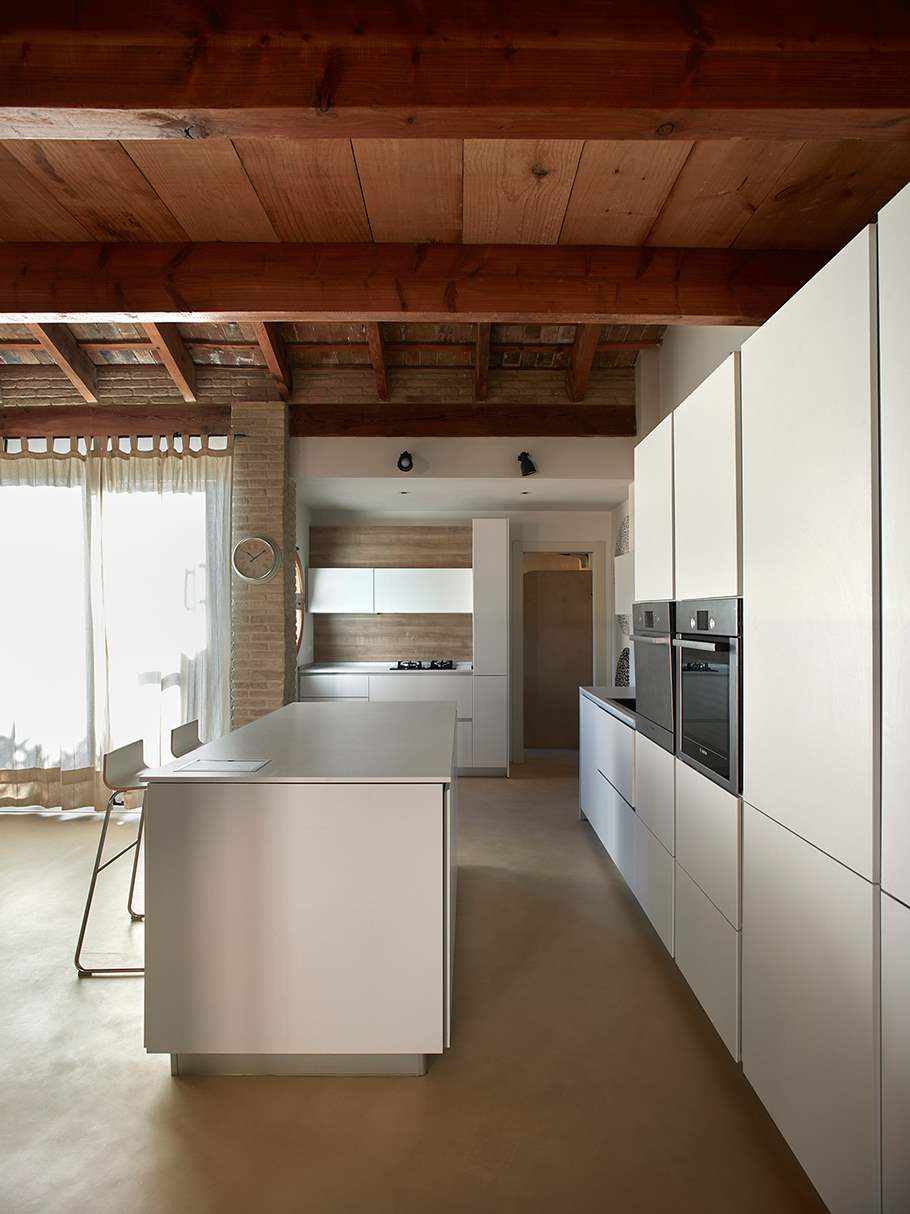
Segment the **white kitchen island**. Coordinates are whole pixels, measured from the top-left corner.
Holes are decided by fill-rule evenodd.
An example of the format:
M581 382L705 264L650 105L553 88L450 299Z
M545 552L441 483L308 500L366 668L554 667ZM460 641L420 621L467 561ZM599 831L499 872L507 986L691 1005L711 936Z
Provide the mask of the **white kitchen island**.
M146 947L145 1043L148 1053L169 1053L174 1074L423 1074L428 1055L442 1053L450 1041L455 889L455 707L444 703L292 703L150 774L146 798ZM208 770L207 767L264 761L260 770Z

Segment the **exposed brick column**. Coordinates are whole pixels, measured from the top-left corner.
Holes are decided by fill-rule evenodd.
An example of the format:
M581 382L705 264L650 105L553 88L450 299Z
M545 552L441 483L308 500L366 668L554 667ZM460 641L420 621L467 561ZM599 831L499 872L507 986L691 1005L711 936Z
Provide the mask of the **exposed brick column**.
M294 697L294 668L293 619L288 610L293 601L295 515L287 474L288 442L287 407L281 402L233 404L231 411L232 429L236 437L233 461L232 544L247 534L263 534L281 546L283 554L282 568L274 578L263 584L247 583L232 573L232 639L231 694L232 723L235 728L279 707Z

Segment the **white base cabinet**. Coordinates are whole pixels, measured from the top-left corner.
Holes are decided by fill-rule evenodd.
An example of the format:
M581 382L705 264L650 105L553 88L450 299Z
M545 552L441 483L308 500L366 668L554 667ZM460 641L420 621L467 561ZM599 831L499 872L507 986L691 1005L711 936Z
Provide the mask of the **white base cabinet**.
M636 733L634 740L635 788L635 807L642 820L672 856L675 850L675 785L674 756L640 733Z
M910 909L886 894L881 895L882 960L882 1122L883 1214L905 1214L910 1208Z
M876 969L874 962L874 936L878 929L879 895L876 887L747 804L744 808L742 969L742 1060L745 1074L833 1214L866 1214L877 1209L879 1156L876 1128L878 1120Z
M641 906L671 956L674 951L674 861L670 853L636 813L633 817L634 823L633 858L633 875L632 888Z
M728 920L735 929L740 926L740 883L741 801L677 758L676 763L676 858Z
M681 865L677 861L675 877L675 959L683 975L734 1059L740 1059L740 961L741 933L735 929L706 896Z
M509 720L508 681L507 676L474 676L474 694L473 767L499 770L508 768L509 752L508 724Z

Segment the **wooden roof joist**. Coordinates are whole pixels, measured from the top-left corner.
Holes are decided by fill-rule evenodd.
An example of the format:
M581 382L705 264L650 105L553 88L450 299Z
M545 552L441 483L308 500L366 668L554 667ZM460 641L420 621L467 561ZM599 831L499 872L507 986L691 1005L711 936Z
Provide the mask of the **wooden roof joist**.
M761 324L822 266L828 255L815 252L640 248L588 246L216 243L189 244L106 244L88 243L0 243L0 323L272 321L387 321L630 324Z
M164 22L160 3L113 5L104 0L82 0L78 7L39 0L11 12L0 36L0 137L55 139L196 139L212 137L537 138L641 139L646 138L910 138L910 14L901 0L882 0L874 5L831 5L830 0L775 0L673 6L659 0L624 6L565 0L557 6L529 5L521 0L474 0L458 5L436 0L412 6L369 0L267 7L222 0L210 12L192 0L170 0Z

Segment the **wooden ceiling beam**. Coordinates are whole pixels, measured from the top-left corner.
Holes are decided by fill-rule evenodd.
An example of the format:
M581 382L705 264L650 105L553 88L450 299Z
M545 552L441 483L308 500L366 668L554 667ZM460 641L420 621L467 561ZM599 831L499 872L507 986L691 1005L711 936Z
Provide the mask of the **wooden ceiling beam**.
M474 399L478 401L486 400L489 388L489 373L491 325L487 323L479 323L476 328L473 374L473 387Z
M97 371L95 366L81 349L67 326L62 323L30 323L29 328L38 343L62 371L86 402L91 403L97 402Z
M654 0L623 6L563 0L555 20L551 7L512 0L474 0L461 6L435 0L412 6L373 0L323 5L250 6L242 0L221 0L211 15L194 0L170 0L165 23L156 4L114 5L107 0L84 0L77 6L38 0L7 19L0 40L0 137L53 139L194 139L217 137L612 139L827 138L910 139L910 14L902 0L881 0L873 6L832 6L830 1L740 0L695 7Z
M65 405L61 406L30 406L0 409L0 437L35 438L154 435L168 435L174 433L207 434L228 434L230 430L230 406L148 406L86 407Z
M196 402L196 367L175 324L156 322L143 325L155 351L185 401L191 403Z
M0 323L91 322L159 323L290 321L322 323L387 321L630 324L761 324L823 265L829 254L800 251L773 252L731 249L678 249L590 246L214 243L192 244L59 243L0 243Z
M570 400L577 402L583 400L586 393L601 330L601 325L577 325L566 376L567 393Z
M266 366L274 381L282 398L287 400L293 392L293 374L288 358L285 343L277 323L261 321L254 321L252 327L256 341L265 361Z
M390 395L387 371L383 347L383 340L380 325L376 323L367 323L364 327L366 332L370 361L373 368L376 384L376 389L379 399L384 401L388 400Z
M336 436L359 437L541 437L593 436L630 437L636 434L635 410L631 407L589 404L577 407L547 404L485 404L481 406L454 404L387 404L379 405L319 404L293 405L290 410L290 434L299 437Z

